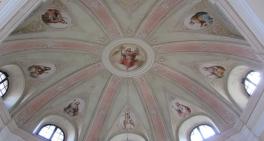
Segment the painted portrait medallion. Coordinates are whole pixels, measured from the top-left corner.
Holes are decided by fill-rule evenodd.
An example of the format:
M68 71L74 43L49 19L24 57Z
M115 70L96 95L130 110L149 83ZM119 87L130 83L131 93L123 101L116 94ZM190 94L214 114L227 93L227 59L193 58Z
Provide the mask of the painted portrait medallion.
M202 12L198 12L194 14L193 14L185 19L184 24L187 28L195 30L203 29L209 27L212 23L213 25L213 18L207 13L209 12L205 12L201 11Z
M44 23L54 28L59 28L57 29L64 28L68 27L71 23L71 18L66 13L62 12L61 11L54 8L49 8L51 9L47 9L46 12L41 15L41 18Z
M130 71L135 70L139 68L143 65L144 65L146 58L146 53L138 46L134 44L122 44L117 47L113 49L110 56L110 60L113 66L114 66L120 70L125 71Z

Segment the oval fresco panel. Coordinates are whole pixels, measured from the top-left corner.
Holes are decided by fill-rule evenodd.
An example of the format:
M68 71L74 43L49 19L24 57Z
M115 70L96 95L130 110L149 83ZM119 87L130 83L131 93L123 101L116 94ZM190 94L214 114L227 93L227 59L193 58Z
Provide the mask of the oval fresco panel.
M184 24L187 28L195 30L203 29L209 27L212 23L213 25L213 18L207 13L209 12L205 12L201 11L191 15L185 19Z
M59 28L57 29L64 28L68 27L71 23L71 19L69 15L65 13L60 11L60 10L53 8L49 8L51 9L47 9L46 12L41 15L41 18L44 23L54 28Z
M130 71L135 70L143 66L146 60L146 54L144 50L142 48L135 44L122 44L115 48L111 51L110 60L113 66L114 66L118 69L124 71Z
M33 64L28 67L28 71L30 76L33 78L38 78L42 79L47 77L54 73L56 70L56 68L54 64L44 63L40 63L36 64Z

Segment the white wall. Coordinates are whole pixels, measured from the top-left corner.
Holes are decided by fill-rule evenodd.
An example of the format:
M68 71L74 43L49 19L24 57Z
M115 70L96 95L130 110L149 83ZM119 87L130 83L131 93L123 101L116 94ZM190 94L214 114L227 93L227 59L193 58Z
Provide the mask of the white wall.
M256 14L262 21L264 24L264 13L263 8L264 4L264 0L247 0L247 1L252 8L253 10Z
M39 139L28 133L18 128L15 123L11 118L8 111L7 111L1 98L0 99L0 141L40 141Z
M20 137L16 135L11 132L10 131L6 126L5 128L1 130L0 135L0 141L26 141L24 140Z

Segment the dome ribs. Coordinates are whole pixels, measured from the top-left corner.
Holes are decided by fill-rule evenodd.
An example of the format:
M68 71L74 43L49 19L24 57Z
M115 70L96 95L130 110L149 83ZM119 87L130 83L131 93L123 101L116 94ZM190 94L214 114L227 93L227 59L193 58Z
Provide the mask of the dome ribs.
M101 97L99 102L94 116L90 123L90 124L85 141L99 141L99 137L105 122L107 115L108 111L109 112L114 99L117 94L117 91L120 86L121 82L122 78L121 80L119 77L113 75L110 79L107 86L104 91Z
M150 34L164 19L172 9L174 9L179 3L183 1L184 0L165 0L160 3L159 3L155 6L149 14L141 24L138 29L136 33L136 37L143 38L144 38Z
M21 106L21 108L18 114L17 113L15 118L18 124L24 124L32 118L36 114L46 105L57 97L69 93L66 90L71 88L83 81L84 81L94 76L98 73L105 69L104 68L102 64L98 62L98 64L91 65L80 70L65 78L61 80L44 91L37 96L29 100L25 106Z
M100 22L106 31L109 38L113 39L120 38L122 36L122 32L121 32L120 28L114 19L112 15L102 1L98 0L81 0L81 1L93 14Z
M196 83L189 78L180 73L175 71L168 67L160 64L154 64L153 69L153 71L163 77L176 82L185 89L189 91L200 99L212 109L213 109L222 120L225 121L223 124L224 127L230 127L230 124L234 124L236 121L237 116L234 112L229 109L228 105L222 101L208 90L204 88L200 85Z
M85 42L77 41L61 40L57 40L49 41L45 39L35 39L33 40L29 39L31 40L26 40L12 41L4 43L0 49L0 55L4 55L13 53L18 52L28 51L37 50L60 50L65 51L67 50L72 51L76 51L80 52L89 53L99 56L98 51L99 53L100 48L98 45L90 44Z
M260 61L257 56L252 49L249 48L244 45L237 44L231 43L210 42L200 41L189 41L187 42L176 42L158 45L154 46L154 48L158 50L159 53L166 54L174 53L179 52L184 52L211 53L217 53L231 55L239 57L244 59L245 58L256 61Z
M152 126L153 132L153 136L156 138L153 140L158 141L169 141L168 133L169 133L166 129L165 122L160 113L158 105L147 82L146 82L145 78L141 77L142 78L135 78L136 86L139 92L138 92L141 98L141 101L145 104L145 108L148 114L149 122L150 120Z

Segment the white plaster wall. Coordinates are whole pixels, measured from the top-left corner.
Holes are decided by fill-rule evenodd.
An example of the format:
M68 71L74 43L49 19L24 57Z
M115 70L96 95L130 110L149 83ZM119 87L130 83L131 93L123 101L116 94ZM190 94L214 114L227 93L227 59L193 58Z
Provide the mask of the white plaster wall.
M244 126L240 132L232 136L225 141L259 141L259 140L250 129L245 126Z
M264 4L264 0L247 0L247 1L252 8L253 10L256 14L262 21L264 24L264 12L263 8Z
M28 133L17 127L15 122L14 121L10 116L8 111L4 104L3 100L0 97L0 141L39 141L41 140L37 138L29 133Z
M20 137L10 132L10 131L6 126L2 131L1 129L0 136L0 141L26 141L24 140Z

